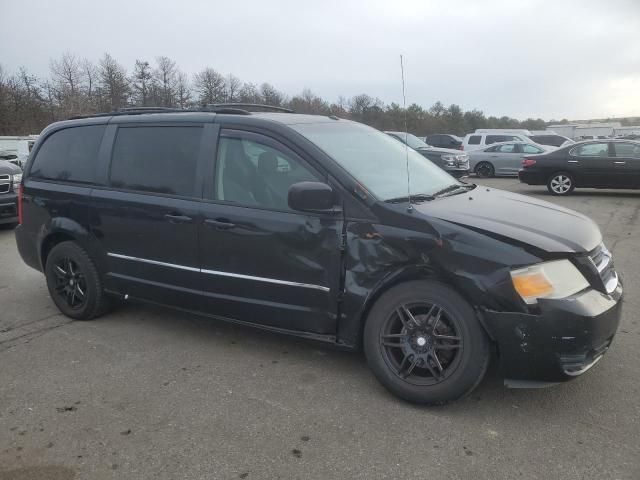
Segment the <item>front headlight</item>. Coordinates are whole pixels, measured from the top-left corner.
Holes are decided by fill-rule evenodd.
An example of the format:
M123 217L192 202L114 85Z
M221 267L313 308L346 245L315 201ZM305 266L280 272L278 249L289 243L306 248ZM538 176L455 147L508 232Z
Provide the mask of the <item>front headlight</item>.
M456 156L451 154L446 154L441 157L449 166L454 166L455 164Z
M16 174L12 176L13 189L16 190L18 189L20 184L22 180L22 174Z
M561 260L546 262L511 271L511 276L514 287L526 304L536 304L539 298L565 298L589 287L589 283L585 278L570 261L566 260Z

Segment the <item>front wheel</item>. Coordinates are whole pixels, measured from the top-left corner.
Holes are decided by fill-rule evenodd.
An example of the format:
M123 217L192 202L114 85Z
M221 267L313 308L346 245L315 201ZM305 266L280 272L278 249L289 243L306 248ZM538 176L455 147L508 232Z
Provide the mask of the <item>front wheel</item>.
M474 310L455 290L441 283L433 281L415 281L396 286L381 296L372 309L366 322L363 341L365 354L369 365L377 379L391 392L408 401L419 404L436 405L457 399L471 392L481 381L486 371L490 356L488 339L477 318Z
M575 183L573 177L569 174L565 172L557 172L551 176L548 180L547 185L549 192L553 195L561 196L570 194L575 188Z

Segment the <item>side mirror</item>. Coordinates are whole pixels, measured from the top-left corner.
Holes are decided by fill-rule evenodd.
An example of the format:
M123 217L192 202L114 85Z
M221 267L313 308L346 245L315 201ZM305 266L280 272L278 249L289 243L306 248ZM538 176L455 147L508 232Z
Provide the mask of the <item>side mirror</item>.
M290 186L288 193L288 203L289 207L295 210L301 211L322 212L328 212L333 210L334 202L334 197L332 188L327 184L320 182L299 182Z

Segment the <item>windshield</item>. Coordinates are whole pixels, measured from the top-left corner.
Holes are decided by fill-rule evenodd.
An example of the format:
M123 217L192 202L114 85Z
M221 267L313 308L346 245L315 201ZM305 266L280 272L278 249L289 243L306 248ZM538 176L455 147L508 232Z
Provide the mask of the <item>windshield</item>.
M345 121L327 123L303 124L289 125L328 154L379 200L388 200L407 196L407 155L408 155L411 184L411 194L431 194L437 192L450 185L458 183L454 178L414 150L408 149L396 139L375 129L358 123Z
M431 146L429 145L414 135L409 133L399 132L393 132L393 135L400 138L403 142L406 138L406 142L412 149L428 148Z

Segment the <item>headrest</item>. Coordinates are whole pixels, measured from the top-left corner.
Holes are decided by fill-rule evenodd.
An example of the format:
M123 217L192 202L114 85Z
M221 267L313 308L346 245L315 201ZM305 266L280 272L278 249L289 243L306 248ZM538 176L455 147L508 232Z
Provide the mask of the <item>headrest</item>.
M277 173L278 169L278 161L277 157L272 151L266 151L259 155L258 160L258 172L263 175Z

